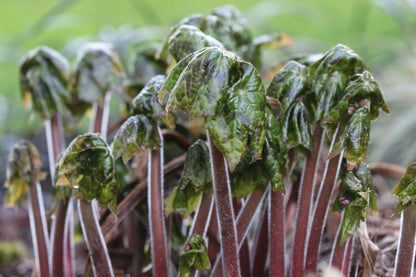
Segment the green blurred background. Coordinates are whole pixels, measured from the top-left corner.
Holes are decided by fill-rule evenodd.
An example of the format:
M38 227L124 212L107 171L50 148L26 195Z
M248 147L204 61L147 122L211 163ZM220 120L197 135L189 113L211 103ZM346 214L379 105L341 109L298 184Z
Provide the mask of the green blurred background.
M47 45L59 51L72 61L78 49L85 43L91 41L103 41L112 42L120 49L126 44L135 43L150 39L158 40L163 38L169 27L184 17L196 13L208 14L214 8L229 3L240 9L251 27L254 35L285 32L296 42L295 46L285 50L286 55L301 53L316 53L323 52L338 43L346 44L363 57L381 85L383 94L392 111L391 116L382 115L373 128L373 133L370 160L383 160L403 164L416 159L416 149L414 141L416 128L415 104L416 64L415 54L416 20L416 2L411 0L351 0L347 1L335 0L293 0L265 2L250 0L237 0L225 2L217 0L205 1L183 0L168 1L154 0L39 0L35 1L23 0L0 0L0 181L4 181L5 160L12 144L19 138L28 138L34 140L38 147L43 141L43 131L40 121L23 108L18 83L18 68L19 62L24 53L38 45Z

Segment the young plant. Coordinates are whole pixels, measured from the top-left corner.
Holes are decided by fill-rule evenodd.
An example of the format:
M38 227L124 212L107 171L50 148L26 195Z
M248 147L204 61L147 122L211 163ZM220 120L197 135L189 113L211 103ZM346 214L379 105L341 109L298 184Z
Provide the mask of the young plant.
M68 61L60 54L54 50L45 46L41 46L34 49L24 56L20 66L20 81L21 89L25 106L33 106L33 110L38 114L43 121L47 140L50 174L52 178L52 184L55 184L53 179L57 159L63 151L65 147L62 120L62 115L68 115L69 112L66 106L70 99L70 95L67 89L69 79L71 72ZM51 254L52 272L53 276L73 276L73 253L71 237L69 230L71 229L67 221L71 220L72 208L71 194L68 193L60 198L56 205L55 216L52 226L51 236L52 250ZM67 238L64 237L67 230Z
M6 181L4 185L8 190L5 199L6 204L16 207L20 204L27 202L32 240L34 252L36 271L36 275L42 277L50 277L49 247L49 243L43 199L40 185L38 180L44 177L40 172L41 162L38 150L30 143L26 141L19 141L13 148L9 155L8 162Z
M75 192L75 198L79 199L78 204L78 211L84 236L89 250L95 276L114 276L106 245L98 221L98 211L94 209L93 201L97 201L101 208L109 206L110 210L115 211L117 194L118 194L119 186L115 176L114 161L111 150L105 141L97 134L85 134L74 139L65 151L63 155L59 160L57 174L57 185L66 186L70 186Z
M395 213L401 213L401 224L399 244L397 251L394 272L394 276L413 276L415 252L414 247L416 231L416 224L415 193L414 184L416 176L416 163L412 163L408 167L403 177L395 189L393 193L400 200L396 207Z

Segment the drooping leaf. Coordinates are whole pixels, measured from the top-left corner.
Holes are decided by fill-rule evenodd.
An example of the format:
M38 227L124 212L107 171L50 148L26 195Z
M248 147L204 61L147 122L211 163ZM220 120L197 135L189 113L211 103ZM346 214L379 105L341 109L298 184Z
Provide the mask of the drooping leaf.
M301 97L307 92L309 84L309 69L305 66L298 63L299 62L291 61L282 68L282 69L277 72L272 81L267 89L267 96L270 96L279 99L282 105L285 112L293 102L299 97Z
M157 122L153 120L150 120L146 115L138 115L132 116L127 119L120 128L116 134L114 140L112 147L113 154L115 159L122 157L124 163L127 163L137 152L141 151L142 147L145 147L153 149L161 147L161 140L160 135L158 132Z
M399 213L403 210L408 207L415 207L416 203L416 163L411 163L408 167L404 175L394 190L393 195L397 197L399 201L395 209L395 213Z
M348 168L350 170L355 167L359 163L364 163L367 155L367 151L369 143L370 129L370 124L371 124L369 108L366 106L358 106L352 114L348 122L342 131L341 135L335 143L334 147L330 154L330 158L340 153L345 149L345 153L344 156L347 160Z
M9 154L6 172L6 180L4 187L8 188L5 198L5 204L16 207L20 204L26 203L28 186L34 185L38 180L43 179L44 175L40 173L41 161L39 153L37 149L34 145L27 141L22 140L15 144Z
M124 78L124 72L118 55L111 44L103 43L88 43L78 52L75 70L75 77L73 85L73 89L77 99L90 103L102 103L106 93L111 91L120 92L123 90L123 86L122 82Z
M51 48L44 46L40 46L27 53L23 58L20 65L20 87L25 107L28 108L33 107L34 111L40 116L42 120L48 119L58 113L66 113L65 104L71 98L67 88L69 79L71 72L69 63L63 56Z
M311 122L310 115L303 101L299 99L292 104L285 115L283 133L283 137L289 147L293 148L296 147L300 147L301 150L311 151L313 146L312 139L311 126Z
M341 244L342 244L355 233L359 226L360 222L365 220L366 210L370 209L375 213L377 213L377 209L375 192L375 188L373 183L369 166L367 164L359 163L354 171L349 171L342 179L340 186L340 189L337 200L332 207L332 211L341 211L345 209L341 233Z
M169 38L168 43L168 47L169 51L176 61L179 61L186 56L192 53L205 47L215 46L221 49L225 50L223 45L217 40L210 36L205 34L197 28L193 26L189 25L181 25Z
M187 154L184 166L183 172L177 186L174 189L170 196L165 201L166 212L170 213L176 210L184 216L186 216L193 212L197 206L202 193L212 193L212 179L209 154L209 150L208 147L204 141L198 140L189 148Z
M58 161L58 167L56 173L57 185L71 186L75 191L75 197L79 199L90 201L96 199L101 207L109 206L112 211L115 211L119 186L115 173L115 165L111 150L105 141L101 138L99 134L85 134L75 138L68 147Z
M211 264L208 255L208 253L205 242L201 237L201 236L197 234L193 234L186 243L184 251L180 254L179 268L181 277L190 276L191 272L195 270L205 270L210 268Z
M263 128L265 121L264 111L266 103L265 91L259 74L251 64L240 60L233 54L215 47L208 47L194 53L181 60L169 75L159 94L159 98L166 104L166 111L181 110L188 114L191 120L197 118L205 118L205 126L209 131L217 148L224 154L232 171L246 152L246 147L249 136L253 154L253 160L261 158L265 132Z
M345 93L343 97L333 109L328 114L324 121L327 123L337 123L349 116L348 115L348 108L352 106L360 101L365 99L370 102L370 112L371 120L375 120L379 114L379 109L382 109L384 112L389 113L389 109L385 102L381 93L379 87L374 78L372 74L368 71L365 71L361 74L357 74L353 76L353 80L350 82L345 90Z

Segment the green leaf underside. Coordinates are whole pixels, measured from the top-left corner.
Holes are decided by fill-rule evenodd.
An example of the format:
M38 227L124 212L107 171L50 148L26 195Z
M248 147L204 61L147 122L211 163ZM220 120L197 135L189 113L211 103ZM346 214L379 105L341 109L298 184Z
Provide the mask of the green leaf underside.
M190 276L191 272L195 270L205 270L210 268L211 264L208 255L208 253L205 242L198 234L193 234L189 239L185 247L185 250L181 253L180 258L179 264L180 274L181 277Z
M342 223L341 238L340 244L342 244L355 233L359 226L360 221L364 221L367 209L371 210L376 214L377 210L375 190L369 166L366 164L360 163L355 170L348 172L346 176L342 180L338 197L333 206L331 211L341 211L345 209L344 219ZM348 200L346 206L341 202Z
M264 128L265 118L264 111L266 103L265 91L260 76L252 65L240 60L233 54L215 47L208 47L189 55L179 62L169 75L159 94L159 98L166 104L166 111L177 110L181 109L187 113L191 119L205 117L205 126L209 131L217 148L224 154L232 171L246 152L246 147L249 136L253 154L253 160L260 159L265 135Z
M117 194L118 194L119 186L115 176L115 168L114 161L111 150L105 141L101 138L99 134L87 134L76 137L70 144L61 157L58 162L57 175L57 185L71 186L75 191L75 198L91 201L96 198L101 207L109 206L112 211L115 211Z
M184 166L183 172L177 186L174 189L170 196L165 200L166 213L170 213L176 210L184 216L191 214L196 208L199 202L202 193L212 193L212 179L208 147L204 141L198 140L188 150Z
M370 114L369 110L367 106L359 106L353 113L350 118L348 122L342 131L341 135L336 142L330 154L330 157L333 157L338 154L345 149L344 157L347 159L348 168L349 170L355 167L359 163L365 162L368 147L369 143L370 129L371 120L370 119Z
M20 87L25 107L33 107L33 110L40 116L42 120L48 119L58 113L66 113L65 104L70 99L70 95L67 89L69 77L71 73L69 63L64 57L54 50L45 46L40 46L31 51L23 57L20 67Z
M299 147L304 150L311 151L313 143L312 140L310 116L306 107L302 100L296 101L291 105L286 113L284 120L283 137L289 147L293 148L295 147Z
M122 92L122 81L124 77L124 73L117 53L110 44L102 43L89 43L82 48L77 57L74 86L74 91L78 99L90 103L102 103L103 100L106 93L111 91Z
M23 140L15 144L9 154L6 172L6 180L4 187L8 188L5 198L5 203L16 208L18 205L26 202L27 196L28 186L33 185L39 180L43 178L42 174L40 173L41 161L39 153L35 146L29 142Z
M267 96L279 99L282 105L285 112L289 107L298 97L302 97L308 90L309 70L306 66L300 64L294 61L289 61L282 69L278 71L267 89Z
M399 202L396 207L395 213L399 213L406 208L409 207L415 208L416 204L416 163L411 163L408 167L404 175L394 190L393 194L398 198Z
M161 140L158 133L157 129L157 125L156 121L150 120L144 115L136 115L130 117L125 121L116 134L114 140L112 147L115 160L121 156L125 165L136 153L141 151L143 147L154 149L161 147Z

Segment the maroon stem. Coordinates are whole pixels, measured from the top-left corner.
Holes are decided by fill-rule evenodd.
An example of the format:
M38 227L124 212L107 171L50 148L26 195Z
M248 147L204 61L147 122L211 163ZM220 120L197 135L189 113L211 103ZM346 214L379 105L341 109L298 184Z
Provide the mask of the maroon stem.
M394 276L399 277L407 277L413 276L414 260L415 256L414 245L415 241L416 225L416 209L413 207L407 207L402 211L401 218L401 224L399 244L397 249L395 265Z
M152 250L153 276L157 277L168 276L168 258L167 245L166 230L164 212L163 181L163 148L158 149L153 149L149 151L148 193L148 203L150 237L151 246ZM162 144L164 144L161 135ZM158 128L159 133L160 135L160 130Z
M64 132L63 133L62 119L60 115L54 115L48 120L44 120L45 133L47 142L48 150L48 154L50 169L50 173L52 180L52 184L55 184L54 180L55 166L56 161L59 156L63 151L65 149Z
M212 195L211 193L207 194L208 193L203 192L201 198L200 203L196 212L195 215L193 223L191 229L189 233L190 235L197 234L204 238L205 235L207 226L208 226L209 219L211 216L212 211L213 207L213 200Z
M342 267L342 270L343 276L348 277L349 275L350 269L350 265L352 253L354 237L353 237L348 240L346 249L345 250Z
M114 276L113 271L106 244L99 225L97 212L94 211L93 206L97 206L94 204L82 199L78 200L78 211L85 240L88 248L92 266L94 276L101 276L105 277Z
M44 277L50 277L49 247L48 234L44 206L40 185L37 181L36 183L29 185L28 200L28 208L32 241L34 249L34 253L35 259L37 276Z
M51 255L52 265L52 276L56 277L67 276L69 275L65 275L66 270L65 265L65 257L64 253L65 249L65 234L66 236L65 227L66 217L69 201L70 200L66 200L62 199L58 201L56 209L54 216L55 216L52 227L52 232L51 236L52 244L52 251Z
M237 239L237 235L232 204L231 192L230 188L226 163L223 154L218 150L209 134L208 135L208 142L211 159L211 164L214 194L217 216L218 217L221 242L222 265L223 271L223 276L240 276L239 257Z
M346 244L347 244L349 240L348 240L342 244L341 245L342 228L342 224L345 212L345 210L342 214L339 224L337 232L332 249L332 251L330 259L330 266L337 269L341 271L342 269L342 265L346 248Z
M286 276L285 265L285 219L284 198L284 194L280 191L271 191L269 198L269 205L270 209L269 216L269 224L270 256L270 275L271 277L282 276Z
M293 277L300 277L304 276L305 252L305 244L309 222L311 205L318 167L318 162L320 155L320 149L323 142L323 128L319 126L315 130L313 136L313 149L311 154L307 156L305 163L299 190L297 214L296 219L293 253L292 264L292 273Z
M94 133L100 133L103 139L106 139L107 134L108 122L109 111L109 107L111 96L111 92L106 92L105 97L104 95L103 103L93 103L93 115L91 120L90 131Z
M260 204L263 200L266 193L266 188L258 188L250 195L241 211L239 213L237 217L236 223L237 231L237 241L240 248L245 237L246 237L247 231L253 219L255 213ZM216 262L212 270L212 276L217 276L220 274L222 267L222 262ZM221 257L217 258L221 261Z
M308 243L307 254L308 259L306 261L305 270L306 274L313 273L311 274L316 274L317 266L317 262L319 257L319 253L322 235L330 205L330 200L333 193L333 189L336 183L341 160L342 160L342 156L338 154L327 162L326 174L324 174L323 183L320 190L316 203L312 219L312 224L309 235L309 239Z
M253 248L254 255L253 257L252 276L264 276L265 268L267 257L269 245L268 234L268 207L262 211L261 220L260 226L258 226L255 238L254 237Z

